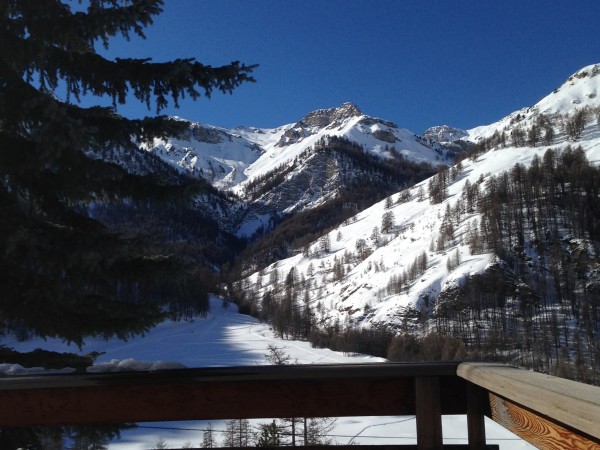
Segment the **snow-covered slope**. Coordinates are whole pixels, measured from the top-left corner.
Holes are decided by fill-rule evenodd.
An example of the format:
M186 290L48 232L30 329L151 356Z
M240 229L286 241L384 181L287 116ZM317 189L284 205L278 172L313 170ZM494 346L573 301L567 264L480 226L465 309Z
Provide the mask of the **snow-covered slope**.
M245 179L244 171L257 160L263 151L261 146L272 140L277 140L284 130L266 130L246 128L231 130L197 123L193 123L186 133L177 138L163 139L155 139L151 145L145 145L145 150L150 151L179 170L205 179L218 188L225 189L235 185Z
M282 292L283 280L291 273L298 279L304 279L299 291L313 307L320 325L365 326L388 324L399 330L409 327L412 320L430 311L440 293L453 287L466 276L483 271L497 260L491 253L471 254L467 242L470 232L478 226L481 217L477 211L454 212L458 200L465 195L465 184L476 185L483 190L488 177L511 169L517 162L527 167L536 155L542 158L549 146L514 146L509 143L503 148L495 148L475 158L467 159L449 171L448 194L441 203L436 203L429 194L429 179L368 208L312 243L307 251L277 262L243 280L251 298L260 299L269 291L275 294ZM521 115L531 122L536 114L558 114L568 117L583 106L594 108L599 105L595 92L600 89L600 64L580 70L561 87L533 107L516 112L494 124L468 131L471 139L490 136L496 131L510 124L510 119ZM554 133L551 147L558 152L569 144L581 145L588 159L595 164L600 163L600 127L597 113L589 113L580 139L573 143L563 132L560 124L550 124ZM456 223L451 243L442 250L437 250L444 217L451 213ZM406 289L394 289L394 281L411 273L415 273ZM281 280L279 285L265 280Z
M360 145L368 152L384 158L392 158L393 150L411 162L426 162L434 165L450 163L438 152L421 142L414 133L406 129L400 128L391 122L365 115L353 103L345 103L339 107L319 110L310 113L294 125L288 125L277 130L284 130L277 141L264 142L263 148L264 152L245 172L249 181L277 168L287 165L304 152L326 136L335 136L345 138ZM244 182L235 190L240 192Z
M475 142L491 136L496 131L508 130L512 127L519 124L530 126L536 118L543 114L551 118L557 115L565 116L583 108L600 108L600 64L593 64L579 70L569 77L562 85L546 96L533 106L523 108L514 112L494 123L481 126L468 130L468 140Z
M227 224L229 229L236 228L239 236L251 236L256 230L266 229L271 218L316 207L336 197L348 183L366 181L353 179L353 164L347 163L341 168L339 159L332 159L322 153L316 156L318 146L330 138L339 137L357 145L360 150L370 157L382 160L398 160L416 163L427 163L433 166L451 163L454 159L454 153L388 121L366 115L350 102L338 107L313 111L296 123L270 129L239 127L231 130L197 123L191 124L187 132L177 138L155 140L143 148L182 172L203 178L219 189L234 192L241 200L240 212L231 216L239 219L237 224ZM339 173L342 169L345 173L343 181Z

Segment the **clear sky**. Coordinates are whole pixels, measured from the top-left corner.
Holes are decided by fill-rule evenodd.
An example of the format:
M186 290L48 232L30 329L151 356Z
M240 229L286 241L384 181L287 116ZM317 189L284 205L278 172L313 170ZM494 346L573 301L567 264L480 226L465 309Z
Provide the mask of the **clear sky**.
M227 127L241 126L273 127L295 122L314 109L333 107L347 101L357 104L364 113L390 120L419 134L430 126L444 124L467 128L490 123L517 109L534 104L582 66L600 62L600 0L370 0L165 0L164 11L146 31L147 39L115 40L108 56L151 57L158 62L181 57L193 57L205 64L216 66L235 60L261 66L254 72L257 83L241 85L232 95L214 94L210 100L184 101L179 110L165 111L195 121ZM117 110L127 116L153 115L143 105L133 102Z

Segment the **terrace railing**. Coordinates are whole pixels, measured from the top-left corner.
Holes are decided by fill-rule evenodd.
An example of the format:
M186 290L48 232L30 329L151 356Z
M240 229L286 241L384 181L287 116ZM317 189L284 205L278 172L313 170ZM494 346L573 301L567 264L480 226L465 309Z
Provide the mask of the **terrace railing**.
M243 419L257 418L416 415L417 445L368 446L377 449L471 449L498 448L486 444L484 417L488 416L532 444L543 449L600 449L600 388L498 364L445 362L416 364L388 363L350 365L265 366L172 370L168 371L2 377L0 381L0 428L191 420ZM443 445L442 415L467 414L468 445Z

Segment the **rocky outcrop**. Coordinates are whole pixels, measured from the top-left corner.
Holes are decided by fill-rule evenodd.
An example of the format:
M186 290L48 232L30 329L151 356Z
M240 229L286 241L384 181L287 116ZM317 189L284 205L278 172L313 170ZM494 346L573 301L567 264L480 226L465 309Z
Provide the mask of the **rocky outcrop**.
M448 126L449 125L443 125L441 126L436 126L429 128L423 132L421 136L425 139L431 142L443 143L448 142L453 142L468 136L468 133L464 130Z
M353 117L359 117L363 115L360 109L352 103L347 102L336 108L322 109L316 110L308 114L301 120L283 134L276 146L281 147L292 144L299 141L305 137L309 136L322 129L339 127L346 120Z
M218 144L223 142L223 136L225 133L216 129L212 128L205 127L200 125L195 125L190 128L190 133L192 138L198 141L211 144Z

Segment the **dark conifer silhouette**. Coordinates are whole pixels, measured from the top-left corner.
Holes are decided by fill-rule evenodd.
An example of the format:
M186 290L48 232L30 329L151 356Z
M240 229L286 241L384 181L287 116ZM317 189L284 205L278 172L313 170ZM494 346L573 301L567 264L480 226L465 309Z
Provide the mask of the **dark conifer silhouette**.
M215 69L189 58L159 63L146 59L106 59L96 52L95 45L108 46L110 38L117 36L144 35L143 31L162 10L163 0L92 0L72 3L79 11L72 11L70 2L58 0L0 0L0 210L0 285L3 292L0 307L3 327L24 327L44 336L59 336L80 343L85 335L96 334L125 336L145 330L160 318L158 306L149 307L141 304L144 298L158 296L164 300L177 296L163 285L179 266L173 258L143 244L134 236L118 235L93 218L90 212L94 204L105 204L121 199L167 198L200 189L198 182L148 173L131 174L118 165L102 159L102 153L115 152L125 155L136 152L138 143L151 138L177 134L189 124L162 116L131 120L116 114L116 106L127 101L140 101L159 113L171 103L176 106L182 98L209 97L215 90L228 93L241 84L252 80L252 67L236 62ZM84 95L112 98L113 107L81 107L72 103ZM60 99L55 93L60 86L66 90L66 99Z

